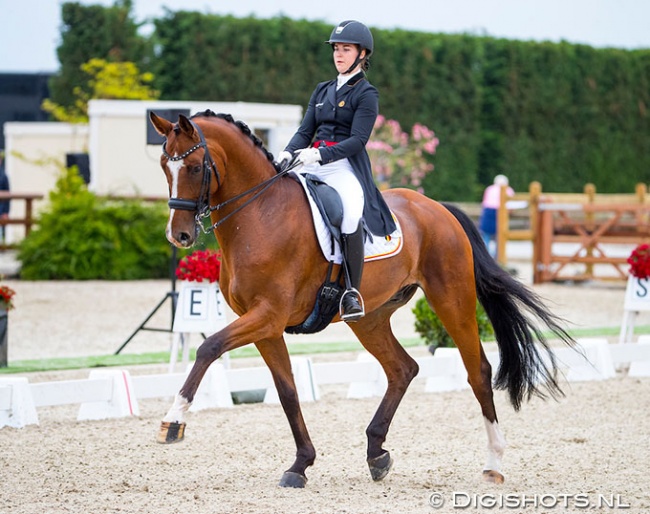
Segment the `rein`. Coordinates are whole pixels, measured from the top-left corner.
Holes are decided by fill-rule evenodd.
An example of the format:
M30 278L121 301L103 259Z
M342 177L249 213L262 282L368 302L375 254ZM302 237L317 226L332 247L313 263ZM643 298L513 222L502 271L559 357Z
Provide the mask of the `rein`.
M168 200L169 209L194 211L196 222L206 234L214 230L232 216L252 202L262 194L278 179L297 167L298 163L294 160L274 176L231 198L217 205L210 205L209 197L211 178L213 171L219 187L221 186L221 178L216 164L210 155L206 140L200 127L192 121L189 120L199 135L201 141L178 156L170 156L166 149L166 140L162 146L162 152L170 161L180 161L200 148L204 148L204 157L202 165L203 175L201 187L198 200L191 200L173 197ZM213 212L218 211L232 203L254 193L252 197L228 214L207 228L203 225L202 220L207 217Z

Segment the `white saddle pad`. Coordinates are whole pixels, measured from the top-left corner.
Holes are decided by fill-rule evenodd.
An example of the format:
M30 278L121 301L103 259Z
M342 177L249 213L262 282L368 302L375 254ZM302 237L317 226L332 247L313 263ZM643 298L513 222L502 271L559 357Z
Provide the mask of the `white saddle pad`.
M319 210L307 188L303 175L299 173L291 172L298 179L302 186L308 199L312 214L315 231L323 254L327 260L332 261L336 264L342 263L342 256L340 248L337 242L334 243L334 254L332 255L331 235L323 219ZM365 262L387 258L398 254L401 250L403 245L403 240L399 220L393 215L397 228L393 233L388 236L384 237L373 235L372 241L367 237L364 248Z

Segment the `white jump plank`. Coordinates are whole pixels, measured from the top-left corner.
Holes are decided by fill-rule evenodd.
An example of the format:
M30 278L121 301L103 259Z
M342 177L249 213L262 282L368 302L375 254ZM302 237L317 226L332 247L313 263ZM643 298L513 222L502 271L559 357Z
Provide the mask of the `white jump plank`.
M77 380L34 383L30 384L35 407L54 406L89 402L104 401L108 401L112 398L113 388L112 380L107 379L86 379L82 380Z
M181 373L157 375L136 375L131 378L134 390L134 394L137 399L148 399L169 396L171 397L177 394L184 382L186 375Z
M315 380L318 385L339 384L363 381L370 379L376 374L379 364L375 361L347 361L345 362L337 362L317 363L313 365L314 375Z
M241 368L230 369L226 370L226 374L230 391L235 392L269 388L274 386L271 374L267 367L260 367L258 368Z
M11 408L12 394L12 387L8 386L0 386L0 411L4 410L8 410Z

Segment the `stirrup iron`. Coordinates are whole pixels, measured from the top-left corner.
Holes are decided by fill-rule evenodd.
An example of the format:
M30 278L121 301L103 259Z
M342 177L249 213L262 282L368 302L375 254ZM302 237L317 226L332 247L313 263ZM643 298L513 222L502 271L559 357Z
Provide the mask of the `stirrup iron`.
M353 322L357 321L365 315L365 306L363 298L360 293L356 288L351 288L344 291L341 297L339 304L339 315L341 320L348 322ZM347 295L353 295L356 297L361 308L360 312L347 313L347 314L344 313L343 302Z

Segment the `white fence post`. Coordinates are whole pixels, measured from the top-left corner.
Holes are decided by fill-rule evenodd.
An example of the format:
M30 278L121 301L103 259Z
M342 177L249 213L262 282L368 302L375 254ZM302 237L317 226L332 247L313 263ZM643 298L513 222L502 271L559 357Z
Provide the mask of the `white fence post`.
M98 401L86 402L81 404L79 410L77 419L80 421L85 420L98 420L110 418L139 415L139 408L137 399L134 393L131 378L129 372L125 370L92 370L88 379L104 379L111 382L110 396L106 399Z
M454 347L452 348L443 347L437 348L432 358L431 365L435 367L435 371L430 369L426 374L427 378L425 388L425 392L436 392L455 391L465 389L469 387L467 380L467 372L465 369L458 349Z
M320 392L314 376L313 365L311 359L307 357L291 357L291 363L294 380L300 401L305 402L310 402L317 401L320 397ZM264 403L270 404L279 403L279 398L275 386L272 386L267 389L264 399Z
M198 411L213 408L224 408L233 407L233 403L230 389L224 366L219 362L214 362L208 369L198 389L189 411ZM191 366L189 366L187 372L191 371Z
M7 426L15 428L21 428L27 425L34 424L38 424L38 417L28 379L24 377L0 378L0 379L0 428Z
M385 374L379 363L371 354L365 352L358 355L357 362L371 366L359 367L360 370L365 369L365 374L362 370L357 380L350 383L348 390L347 398L366 398L370 397L383 396L387 389L387 379Z
M567 366L566 375L567 381L579 381L602 380L614 377L616 374L610 351L610 346L606 339L577 339L577 350L583 351L584 355L582 355L571 348L565 348L555 349L555 353L560 365Z

